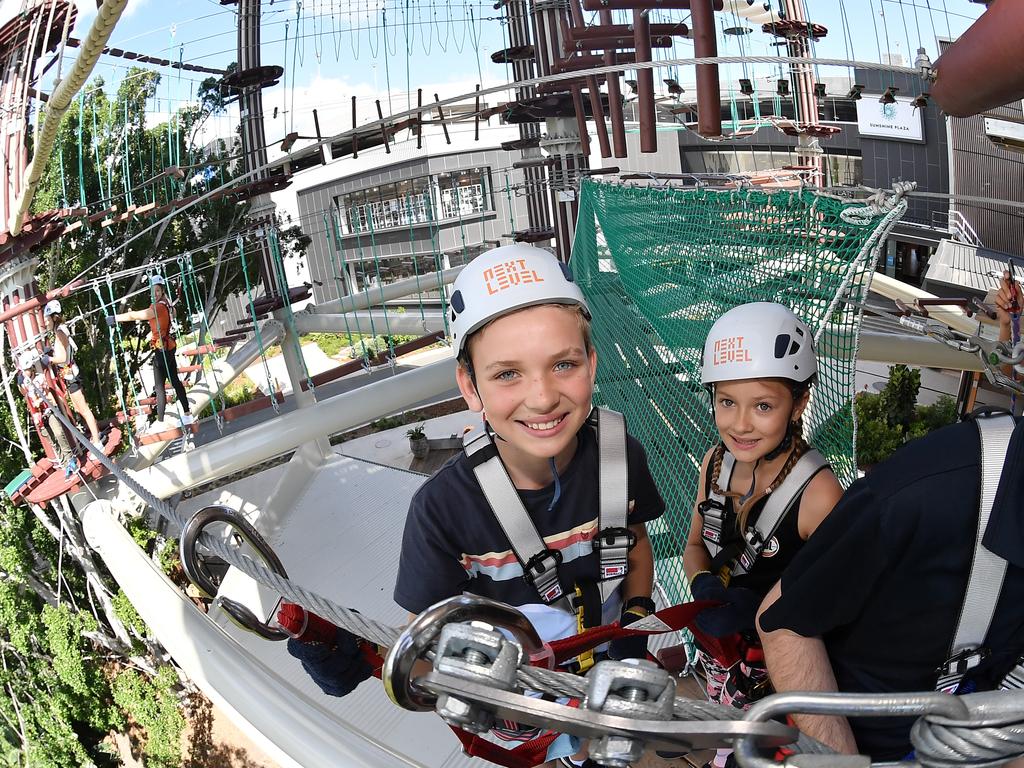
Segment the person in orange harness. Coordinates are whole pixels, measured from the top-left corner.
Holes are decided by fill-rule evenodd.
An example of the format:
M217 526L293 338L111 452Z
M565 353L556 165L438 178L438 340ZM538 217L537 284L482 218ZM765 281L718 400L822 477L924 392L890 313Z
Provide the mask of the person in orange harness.
M451 298L452 336L458 361L457 384L471 409L485 416L482 433L426 481L412 500L404 534L394 599L413 616L440 600L468 592L502 601L523 611L546 643L572 637L588 627L618 622L625 627L652 613L653 554L644 523L662 515L664 504L649 471L644 447L626 432L621 415L591 406L598 357L590 337L590 311L567 266L541 248L516 244L482 253L458 275ZM575 737L504 721L486 735L461 739L468 752L505 765L532 765L556 760L567 766L591 764ZM289 643L289 648L325 692L349 690L371 672L348 634L326 630L327 645ZM647 657L645 636L616 638L604 653L615 659ZM522 538L508 535L510 527L527 528L540 549L524 549ZM507 482L509 505L491 504L494 482ZM589 653L568 661L566 669L583 672L595 661ZM287 627L287 612L278 619ZM613 490L598 492L608 482Z
M46 353L41 356L40 360L44 366L55 365L65 385L72 404L78 414L84 419L90 434L90 439L94 445L102 447L102 442L97 423L83 391L79 368L74 359L77 347L61 314L62 310L59 300L53 299L44 306L44 318L52 334L51 345Z
M716 600L723 604L697 615L695 634L698 661L704 669L709 699L741 709L772 692L754 624L757 607L789 563L843 494L841 487L825 460L803 440L801 419L818 371L811 330L784 305L760 302L738 306L725 313L711 328L703 352L702 384L709 388L719 441L703 458L698 494L682 562L695 600ZM730 750L722 749L705 768L722 768L736 764Z
M148 309L116 314L106 318L108 325L112 326L115 322L148 321L151 335L150 343L154 351L153 356L156 408L156 418L158 422L163 420L166 406L165 382L169 381L174 389L183 414L182 425L192 424L192 420L186 390L179 377L175 354L176 344L171 329L171 308L165 292L165 282L163 277L156 275L149 278L154 300Z

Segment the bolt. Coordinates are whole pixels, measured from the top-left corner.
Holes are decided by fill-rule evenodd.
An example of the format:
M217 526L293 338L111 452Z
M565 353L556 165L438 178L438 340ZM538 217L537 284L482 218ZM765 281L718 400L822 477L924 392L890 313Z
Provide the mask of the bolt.
M631 703L637 703L646 701L648 697L646 692L641 689L633 687L626 687L621 690L621 694L622 698Z
M485 666L489 661L488 657L483 653L476 649L467 649L462 657L467 663Z

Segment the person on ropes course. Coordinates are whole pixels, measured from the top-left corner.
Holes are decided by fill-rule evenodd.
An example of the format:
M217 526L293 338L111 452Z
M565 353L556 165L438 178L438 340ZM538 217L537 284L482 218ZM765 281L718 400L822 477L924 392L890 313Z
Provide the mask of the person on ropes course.
M107 316L106 321L111 327L115 322L148 321L150 328L150 342L153 349L153 365L155 388L156 412L156 421L163 422L166 406L166 396L165 385L169 381L173 388L182 411L182 425L192 424L192 419L186 390L179 377L175 354L176 344L171 327L171 308L166 294L164 278L158 275L150 277L150 283L153 300L151 306L143 310L138 310Z
M40 363L40 357L34 348L21 351L17 359L18 373L16 383L26 400L40 416L39 423L46 434L39 437L45 437L55 449L57 462L65 471L65 476L70 477L77 469L77 460L60 421L54 414L47 399L49 386Z
M405 527L394 600L414 616L440 600L468 592L516 606L528 617L545 642L573 636L585 629L619 620L623 627L652 613L653 554L644 523L660 516L665 506L649 471L644 447L627 433L621 415L591 405L598 358L590 337L590 311L567 266L543 249L519 244L493 249L478 256L458 275L451 298L452 336L458 362L455 380L469 407L484 416L483 430L421 486L412 500ZM566 765L588 762L575 737L507 722L480 738L505 747L520 746L535 758L529 764L559 760ZM647 658L646 636L628 636L570 660L564 668L583 673L599 658ZM330 678L352 681L350 670L364 664L357 653L337 653L330 659ZM524 546L523 537L505 534L511 528L526 529L535 547ZM607 481L622 494L598 492ZM315 678L322 672L315 664L304 664Z
M79 370L74 358L77 347L62 316L62 309L59 301L55 299L48 302L44 308L44 318L52 335L50 348L39 358L44 367L52 364L57 367L59 374L65 385L72 404L76 411L84 420L88 428L91 442L99 448L103 445L97 423L85 396Z
M700 484L682 562L695 600L717 600L723 605L703 611L697 616L695 635L697 658L705 672L709 699L741 709L772 692L755 627L755 613L763 598L841 496L843 490L824 458L807 444L802 435L802 418L818 371L811 330L785 306L760 301L739 306L725 313L711 328L703 351L702 384L708 388L720 441L703 457ZM707 765L717 768L736 764L730 750L720 750Z
M932 432L905 445L850 486L836 508L768 594L757 620L771 679L777 690L891 693L936 690L959 693L1024 687L1024 422L996 409L980 409L963 421ZM868 755L876 761L901 760L910 754L912 717L834 717L794 715L801 730L841 753ZM1011 339L1012 317L1021 307L1021 287L1005 272L996 299L1001 342Z

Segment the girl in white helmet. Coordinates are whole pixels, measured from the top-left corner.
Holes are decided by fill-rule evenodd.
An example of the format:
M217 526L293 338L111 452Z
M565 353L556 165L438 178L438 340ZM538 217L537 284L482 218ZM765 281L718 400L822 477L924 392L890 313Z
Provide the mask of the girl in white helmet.
M52 335L50 354L44 354L41 359L44 366L52 364L56 366L65 385L71 402L77 413L84 419L90 434L90 439L96 447L103 445L96 420L87 401L84 393L79 369L74 358L77 347L62 316L62 307L57 299L48 302L44 308L44 318Z
M715 421L721 441L704 456L699 487L683 561L694 599L721 601L721 606L703 611L697 618L698 655L705 671L709 698L741 708L771 692L755 627L757 607L787 565L842 495L842 487L823 458L804 441L801 421L818 368L810 328L783 305L763 302L741 305L724 314L711 328L704 348L702 382L711 393ZM735 764L729 750L721 750L708 765L717 768Z

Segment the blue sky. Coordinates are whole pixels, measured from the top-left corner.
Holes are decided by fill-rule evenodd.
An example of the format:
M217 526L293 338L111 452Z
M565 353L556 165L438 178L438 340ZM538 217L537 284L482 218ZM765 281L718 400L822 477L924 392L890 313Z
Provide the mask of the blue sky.
M277 92L267 93L268 135L275 133L273 122L279 122L281 136L289 126L287 114L318 106L326 131L331 132L335 121L349 122L348 99L354 94L371 107L374 96L382 99L385 112L402 110L411 101L406 87L426 86L425 100L437 89L442 98L471 90L476 82L495 83L509 78L505 67L490 63L490 53L507 45L499 15L490 0L354 0L268 0L263 3L263 61L285 66L285 78ZM816 45L817 56L878 61L881 52L893 50L912 62L919 40L936 59L935 35L960 34L981 12L981 6L962 0L806 0L811 18L829 28L829 35ZM111 39L112 46L219 68L235 59L235 6L222 6L215 0L131 0ZM153 112L166 113L168 107L190 99L203 75L167 70ZM746 53L775 55L770 37L757 30L742 39ZM130 62L103 56L96 71L109 82L119 80ZM94 16L94 0L84 0L76 34L81 38ZM693 43L681 39L673 51L657 52L657 56L691 57ZM734 55L741 53L739 38L720 36L720 53ZM653 21L684 20L687 12L654 11ZM684 69L677 73L661 72L656 81L675 73L683 84L692 79L692 70ZM743 23L732 15L718 14L720 28ZM732 82L742 74L736 66L722 75ZM841 70L821 71L822 76L844 74Z

